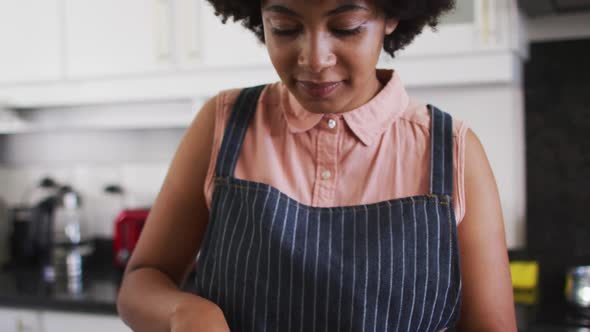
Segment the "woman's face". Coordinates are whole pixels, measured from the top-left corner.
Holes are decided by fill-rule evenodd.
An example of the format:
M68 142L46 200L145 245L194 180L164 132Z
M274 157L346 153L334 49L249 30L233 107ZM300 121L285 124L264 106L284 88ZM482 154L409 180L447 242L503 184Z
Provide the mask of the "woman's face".
M347 111L358 107L370 100L381 88L375 74L375 69L382 47L384 36L393 32L398 22L393 19L386 19L371 1L356 0L262 0L262 15L266 45L272 62L279 76L288 89L307 110L318 113L337 113Z

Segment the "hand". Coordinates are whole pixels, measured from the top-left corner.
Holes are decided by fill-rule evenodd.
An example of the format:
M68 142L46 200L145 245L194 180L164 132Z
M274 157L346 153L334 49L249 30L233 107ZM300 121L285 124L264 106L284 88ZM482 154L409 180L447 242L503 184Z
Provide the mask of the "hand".
M222 311L216 304L204 298L191 295L188 299L182 301L176 308L170 322L171 332L229 332L230 330Z

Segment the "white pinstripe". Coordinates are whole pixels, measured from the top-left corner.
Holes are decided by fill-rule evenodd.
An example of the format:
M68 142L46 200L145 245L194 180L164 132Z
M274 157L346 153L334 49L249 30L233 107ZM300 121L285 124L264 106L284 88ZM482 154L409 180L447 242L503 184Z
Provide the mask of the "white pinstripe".
M290 277L289 298L288 323L287 328L288 326L288 331L291 331L292 301L293 302L292 292L293 288L293 262L295 242L298 222L298 216L299 204L296 200L296 208L295 215L294 228L292 238L291 252L290 259L291 257L290 264Z
M448 324L454 313L460 298L459 293L458 293L455 300L452 311L450 313L444 326L448 325ZM462 281L460 278L459 281L458 292L460 292L462 287ZM450 204L447 204L446 209L447 207L447 215L450 215ZM452 225L453 220L449 220L449 224L451 225L451 234L452 232L453 223ZM452 246L453 239L452 235L450 239L451 244ZM451 273L449 269L449 277Z
M277 317L277 329L279 325L280 311L280 295L281 286L280 288L281 280L281 254L279 250L278 255L279 256L278 263L278 284L277 291L278 289L277 300L277 307L276 311ZM290 204L287 203L286 206L285 216L283 220L281 234L280 243L280 247L282 247L284 239L285 230L287 222L288 213Z
M425 253L426 259L425 258L426 263L425 276L426 276L425 280L424 291L423 305L421 310L421 314L417 330L417 332L420 328L422 323L426 301L427 290L429 275L429 229L428 214L426 206L426 201L425 199L424 204L425 221L426 229L426 237L425 235L426 241L425 239L426 247L426 255Z
M206 277L210 274L207 274L207 266L206 262L210 260L213 255L211 252L213 246L210 245L213 234L216 227L217 223L210 219L207 228L208 228L207 232L209 232L207 242L207 247L201 247L206 250L207 255L202 256L203 260L203 265L202 263L203 270L201 273L201 291L205 293L205 289ZM216 204L217 211L215 216L218 216L222 205L227 197L228 193L224 191L224 198L220 204ZM211 295L210 290L210 286L208 295ZM212 279L210 276L210 282L212 282L211 279Z
M234 312L236 316L238 316L237 312L235 308L236 300L236 291L237 277L240 272L239 270L234 273L233 294L233 298L232 303L234 303ZM246 231L243 231L240 239L237 250L237 254L239 255L243 252L242 247L245 237ZM248 207L246 210L246 219L244 223L244 228L247 229L250 218L250 210ZM258 190L259 185L257 182L253 201L252 206L252 210L254 210L254 207L257 200ZM246 264L242 276L247 272L247 264L250 253L249 251L245 252L246 260ZM244 313L243 312L244 303L241 308L240 313ZM252 226L254 226L254 219L252 219ZM245 292L245 289L242 288L242 292ZM245 200L248 201L247 195ZM254 231L252 231L253 236Z
M202 274L203 284L203 292L205 287L205 282L207 275L209 278L209 285L207 293L210 297L212 294L212 286L216 264L215 253L216 255L217 246L219 245L219 241L214 244L211 244L209 248L207 248L208 252L207 257L207 261L210 259L214 259L211 265L212 272L207 273L205 269L206 265L204 265L204 269ZM224 200L223 198L222 203L217 205L218 210L224 210L222 208L225 204L229 195L229 190L226 190L224 196ZM211 231L212 233L219 227L217 222L210 220L207 227L211 227ZM216 216L219 216L219 211L218 212ZM214 234L210 234L211 238Z
M448 292L451 285L451 258L452 252L451 254L452 244L452 228L449 231L449 263L447 289L446 289L444 298L445 298L444 302L439 319L439 325L441 321L442 322L444 310L445 309L448 298ZM452 227L452 226L450 222L452 221L449 221L449 226ZM445 327L446 323L442 326Z
M336 331L340 331L341 313L342 292L343 278L343 274L344 266L343 268L344 246L344 208L341 208L341 222L340 220L341 226L340 228L341 232L341 252L342 252L340 256L340 279L338 287L339 292L338 299L337 304L338 302L338 312L337 327Z
M399 312L397 321L395 331L399 331L399 324L400 324L403 305L403 299L405 284L405 228L405 220L403 210L403 203L401 203L400 206L402 233L401 231L402 237L402 277L401 279L402 281L400 299Z
M234 218L233 226L233 230L231 233L225 260L225 267L225 272L223 276L225 281L224 288L224 301L228 302L229 295L228 278L229 259L231 252L232 244L234 243L233 239L238 225L241 221L239 219L241 216L241 212L243 208L243 203L245 199L240 199L240 206L236 218ZM234 309L235 309L235 301L233 301L233 305ZM220 257L220 261L221 259L224 257ZM234 273L235 276L238 273ZM235 310L231 314L235 313ZM229 302L228 305L229 308ZM246 192L247 194L247 189Z
M363 332L366 327L366 320L367 302L368 280L369 259L368 244L368 211L366 205L363 206L365 213L365 250L365 284L364 297L363 312L362 310L363 316Z
M333 211L331 208L329 211L329 222L328 245L328 264L327 279L326 310L326 325L324 331L329 331L328 325L329 321L329 306L330 302L329 298L330 290L330 272L331 268L332 244L332 219Z
M356 223L357 225L356 218L356 210L353 210L353 253L352 258L353 262L352 271L352 290L351 307L350 326L350 330L353 331L354 313L355 286L356 272Z
M393 233L393 222L391 216L391 203L387 200L388 210L388 218L390 241L389 240L390 246L390 270L389 277L390 275L389 291L387 303L387 307L385 321L385 326L384 330L387 331L389 323L389 315L391 304L392 293L393 287ZM400 221L403 222L403 219ZM402 291L403 293L403 286Z
M412 304L409 317L408 318L408 327L407 331L409 331L413 321L413 315L415 302L416 292L416 287L417 253L417 232L415 202L413 198L410 198L412 202L413 216L413 222L414 236L413 240L414 244L414 273L413 280L414 286L413 284L412 300Z
M268 307L269 297L268 297L270 282L269 283L270 275L271 246L273 230L275 222L277 210L278 210L278 206L281 197L281 193L279 192L273 212L273 216L272 218L271 225L268 238L268 246L267 255L269 262L267 265L266 288L265 298L264 305L264 313L265 317L268 317ZM266 331L267 324L264 324L264 328L263 331Z
M380 223L380 208L377 208L377 222L376 220L377 226L377 240L378 250L377 254L378 256L377 263L378 261L377 283L377 287L375 305L374 331L377 332L377 316L379 312L378 308L379 302L380 288L381 278L380 280L381 272L381 246Z
M223 245L225 242L225 237L230 214L232 214L228 212L231 211L236 200L232 200L231 204L223 224L223 232L221 241L217 244L219 248L220 246L218 259L215 259L214 262L218 262L223 256ZM217 286L217 292L216 303L220 304L221 296L221 281L222 280L218 280ZM221 261L218 265L218 271L214 271L220 279L222 278L221 269ZM237 185L234 188L234 196L237 191Z
M437 219L437 252L436 250L437 258L437 263L436 286L435 297L433 307L430 316L428 325L426 330L429 331L432 323L432 319L436 308L436 304L438 299L440 272L439 266L440 258L440 217L438 209L438 199L439 198L435 197L435 203Z
M309 225L309 209L306 209L306 217L305 226L306 226L304 234L304 249L303 258L302 281L302 289L301 293L302 295L301 316L300 327L300 331L303 332L304 312L306 311L302 309L306 306L304 301L305 297L305 273L307 245L307 236Z
M320 229L320 213L318 213L317 216L317 222L316 222L318 229L317 227L316 243L316 247L315 254L316 252L314 271L314 281L313 285L314 291L314 297L312 314L313 314L312 323L313 329L315 332L316 320L316 314L317 292L317 276L319 259L319 251Z
M256 309L257 296L258 276L260 261L260 255L261 251L262 241L258 241L257 259L255 273L254 283L255 283L253 299L253 304L252 308L253 312L252 317L252 331L256 330L255 329ZM259 225L259 234L262 234L263 229L262 216L266 208L268 197L270 194L270 187L268 187L266 197L261 212L261 216L258 221Z
M442 118L442 125L443 141L441 145L442 147L442 152L441 165L442 169L441 184L441 189L440 193L442 193L446 194L445 187L445 158L446 140L443 138L446 137L445 132L445 117L443 113Z

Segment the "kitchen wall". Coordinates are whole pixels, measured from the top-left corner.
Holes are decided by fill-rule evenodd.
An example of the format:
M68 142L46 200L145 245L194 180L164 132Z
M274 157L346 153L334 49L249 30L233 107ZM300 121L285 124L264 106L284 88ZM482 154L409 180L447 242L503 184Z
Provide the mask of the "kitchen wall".
M20 111L24 118L37 124L40 129L33 132L0 136L0 196L12 205L25 203L31 190L42 177L49 176L62 184L69 184L81 192L90 232L96 236L111 237L113 218L113 196L103 192L104 186L111 184L119 184L125 189L124 205L130 207L150 206L157 194L175 150L188 124L196 112L195 106L192 101L176 101L144 104L112 105L96 105L91 107L59 108ZM166 129L135 128L119 129L112 125L114 118L127 123L135 117L139 123L142 117L154 117L154 113L163 114L163 118L183 114L187 124ZM109 129L101 128L100 123L108 119Z
M464 121L474 132L479 138L486 152L494 173L499 190L504 217L507 243L509 247L514 248L524 246L526 216L525 169L524 120L524 109L522 91L519 85L502 85L484 85L413 89L409 90L413 95L423 101L429 102L450 113L455 117Z

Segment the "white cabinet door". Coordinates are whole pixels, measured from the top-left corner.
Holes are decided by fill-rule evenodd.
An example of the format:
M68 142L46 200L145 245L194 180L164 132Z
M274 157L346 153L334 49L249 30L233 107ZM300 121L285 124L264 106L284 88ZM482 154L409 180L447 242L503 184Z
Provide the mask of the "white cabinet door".
M0 331L5 332L41 332L40 316L38 312L27 310L5 309L0 309Z
M112 332L131 332L131 329L124 324L117 316L82 314L76 313L54 312L47 311L42 313L43 318L44 332L103 332L107 331Z
M210 4L204 1L199 1L202 3L201 14L203 23L202 46L202 61L204 65L219 66L230 66L243 67L261 65L270 65L270 61L265 46L259 42L256 36L250 31L245 28L239 23L235 23L230 19L224 25L221 21L221 18L214 15L214 9Z
M65 0L66 71L69 78L82 78L106 76L152 73L169 69L172 65L173 54L172 31L172 0Z
M61 72L60 52L61 44L58 0L1 0L0 5L0 83L47 80L55 80L59 78Z
M203 30L204 26L201 16L205 0L175 0L175 12L174 19L175 23L176 57L180 69L190 69L200 64L202 53L202 47L203 37L205 33Z
M505 23L509 21L507 17L515 14L516 6L512 0L456 0L456 9L442 17L436 31L432 31L429 27L425 27L422 33L405 49L399 52L400 57L452 55L494 50L507 48L509 44L505 34L512 28Z

